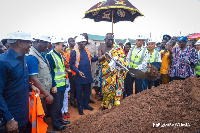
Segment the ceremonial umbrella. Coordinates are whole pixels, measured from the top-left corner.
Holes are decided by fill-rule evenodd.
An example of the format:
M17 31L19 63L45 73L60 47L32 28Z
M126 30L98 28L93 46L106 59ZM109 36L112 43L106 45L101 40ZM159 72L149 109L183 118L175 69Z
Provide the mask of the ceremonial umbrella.
M145 16L135 7L127 0L108 0L106 1L100 2L95 5L89 9L89 10L85 12L85 14L84 18L87 18L94 19L95 22L104 21L112 22L112 34L113 32L113 23L116 23L120 21L129 21L133 22L138 16Z
M195 34L193 35L188 37L188 39L192 39L192 38L196 39L200 39L200 33Z

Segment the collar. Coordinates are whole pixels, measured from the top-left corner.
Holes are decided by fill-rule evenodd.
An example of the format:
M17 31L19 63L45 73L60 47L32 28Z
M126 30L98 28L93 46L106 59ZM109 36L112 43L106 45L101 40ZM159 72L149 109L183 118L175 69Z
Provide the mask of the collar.
M61 56L61 54L57 53L53 48L53 52L59 56Z
M15 51L11 48L9 48L8 51L16 60L18 57L25 57L23 56L25 55L21 56Z

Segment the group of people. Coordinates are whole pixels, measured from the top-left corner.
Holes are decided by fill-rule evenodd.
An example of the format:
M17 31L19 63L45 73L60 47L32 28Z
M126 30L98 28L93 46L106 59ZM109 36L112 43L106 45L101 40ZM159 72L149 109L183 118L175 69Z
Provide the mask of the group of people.
M34 37L27 33L21 32L11 33L8 38L4 39L0 43L0 117L1 121L0 130L4 127L7 132L30 132L31 123L29 121L29 92L33 91L39 94L43 109L45 113L44 122L46 117L51 117L54 130L59 131L65 130L70 121L62 120L70 117L68 110L68 98L71 106L78 109L79 115L84 115L83 110L94 110L88 103L95 103L91 98L91 92L92 88L96 90L96 95L99 95L102 102L100 109L111 109L112 107L120 105L121 99L133 94L133 86L135 82L135 94L159 84L166 84L173 80L183 80L189 77L200 76L200 41L194 40L188 40L186 36L172 38L168 35L164 35L162 42L156 44L156 40L150 39L145 43L146 38L139 36L136 39L136 45L131 45L131 43L127 43L123 47L123 43L118 45L114 43L114 35L108 32L105 37L105 43L100 44L98 47L94 44L88 41L88 37L87 33L83 33L74 38L70 38L66 41L61 38L50 38L46 36L39 35ZM150 65L154 65L161 74L154 81L147 78L142 79L135 77L128 73L126 68L132 68L137 69L143 72L147 72ZM116 63L117 60L121 65Z
M178 37L172 37L168 35L164 35L161 43L156 43L156 41L152 39L149 39L145 44L145 38L141 38L136 39L136 45L133 46L129 51L127 58L129 61L129 67L130 67L141 70L141 71L146 72L148 71L148 65L152 65L156 67L158 72L160 72L161 76L158 76L155 80L151 80L148 76L146 79L139 79L134 77L134 78L129 74L127 74L125 79L124 82L124 88L125 90L124 97L128 96L132 94L133 94L133 83L135 80L135 93L138 93L142 91L148 89L146 88L151 89L152 86L157 86L160 84L166 84L174 80L183 80L189 77L199 77L200 75L199 71L200 59L199 51L200 41L195 40L197 39L192 39L188 40L188 38L184 36Z

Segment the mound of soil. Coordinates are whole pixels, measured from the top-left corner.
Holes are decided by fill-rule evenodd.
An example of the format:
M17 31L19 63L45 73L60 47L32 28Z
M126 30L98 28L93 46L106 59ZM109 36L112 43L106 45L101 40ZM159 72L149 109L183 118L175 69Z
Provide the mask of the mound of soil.
M146 90L140 93L128 97L122 101L121 105L110 110L106 110L87 116L83 119L78 120L74 122L69 126L65 132L76 133L146 133L159 132L168 133L172 132L177 133L196 133L200 131L200 78L189 78L183 81L174 81L164 85L160 85L159 87L152 87L152 89Z

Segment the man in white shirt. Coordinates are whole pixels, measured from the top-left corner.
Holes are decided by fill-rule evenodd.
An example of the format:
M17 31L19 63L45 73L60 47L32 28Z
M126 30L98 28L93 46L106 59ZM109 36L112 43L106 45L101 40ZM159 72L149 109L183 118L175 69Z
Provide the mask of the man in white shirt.
M147 55L149 59L148 59L147 63L148 62L147 64L155 66L158 70L159 72L160 70L162 60L161 59L161 55L159 51L155 50L156 41L154 39L150 39L149 38L147 47L148 49L148 55ZM151 89L152 86L156 86L155 87L159 85L160 83L160 77L157 77L157 79L153 81L153 80L148 79L148 89Z
M129 54L128 52L127 58L129 62L129 67L131 67L140 70L144 72L147 70L147 62L149 58L147 52L148 52L146 47L143 47L144 42L145 38L141 36L138 36L136 39L136 45L130 49ZM135 93L138 93L142 91L147 89L148 80L146 79L139 79L131 77L130 74L127 74L124 87L127 94L127 96L133 94L133 83L135 80Z

